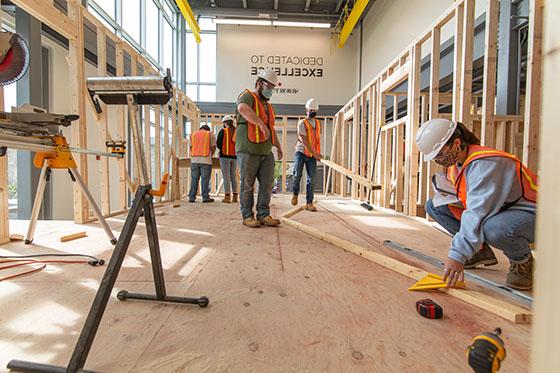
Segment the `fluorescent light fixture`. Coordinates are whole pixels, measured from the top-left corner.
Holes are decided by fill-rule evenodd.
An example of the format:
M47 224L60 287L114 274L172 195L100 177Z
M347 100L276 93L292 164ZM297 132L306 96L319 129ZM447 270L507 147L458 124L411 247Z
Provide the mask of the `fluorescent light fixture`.
M274 26L280 26L297 27L318 28L330 28L332 24L328 23L323 23L301 22L279 21L273 21L272 24Z
M266 20L238 19L230 19L216 18L213 20L215 24L225 24L250 25L267 26L271 26L272 22L270 20Z

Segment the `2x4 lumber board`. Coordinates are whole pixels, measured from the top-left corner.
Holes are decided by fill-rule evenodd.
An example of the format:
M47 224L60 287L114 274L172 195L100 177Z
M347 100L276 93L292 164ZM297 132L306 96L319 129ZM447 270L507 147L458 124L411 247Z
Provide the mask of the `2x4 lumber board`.
M352 171L330 161L324 159L320 161L327 166L332 168L338 172L344 177L348 177L357 183L362 185L370 189L379 189L382 187L368 180L362 176L355 174Z
M368 165L368 161L366 157L368 142L367 107L367 95L363 94L361 102L360 131L360 145L359 170L359 174L369 180L370 179L367 171ZM366 194L365 193L364 188L360 188L360 200L363 200Z
M406 145L404 139L405 130L404 130L403 126L399 126L394 129L394 135L393 142L394 140L395 161L393 166L395 167L395 178L396 182L395 199L395 210L399 212L403 212L404 208L403 204L406 180L404 178L405 159L404 158Z
M79 119L72 125L72 145L81 148L87 148L86 100L85 95L86 90L85 83L84 39L83 16L82 18L83 7L76 0L68 1L68 16L76 27L76 37L69 40L69 77L72 112L79 115ZM76 183L73 183L74 217L75 223L81 224L89 218L89 210L87 200ZM82 153L74 157L78 160L78 170L87 188L88 182L88 172L87 155Z
M524 129L523 154L523 162L530 169L536 172L538 171L538 154L540 119L542 78L543 16L544 0L531 0L529 14L529 36L528 53L527 76Z
M347 111L343 114L343 120L346 122L352 120L354 115L354 111L353 108L349 108L351 109Z
M143 105L143 110L144 140L144 148L145 156L148 167L147 166L148 179L153 182L152 168L151 145L151 134L152 130L151 125L151 109L150 105ZM143 65L143 72L146 77L150 75L149 69L147 65Z
M359 117L360 109L360 101L358 97L354 101L353 108L354 112L353 119L351 125L352 132L350 148L352 152L351 157L351 169L353 174L359 175L359 135L360 115ZM358 198L357 194L358 190L358 186L356 183L352 183L351 196L354 199Z
M8 189L8 156L7 154L0 158L0 244L10 242L9 225L9 212ZM0 111L4 111L4 89L0 85ZM0 10L0 29L2 24L2 16L3 14Z
M382 131L382 135L383 137L382 142L383 146L382 151L384 155L382 186L383 203L383 207L389 208L391 201L391 187L390 187L392 176L393 160L394 162L392 144L393 130L387 131ZM386 108L386 104L384 95L382 93L382 118L380 123L384 122L385 118Z
M47 25L69 40L75 40L80 37L79 29L81 26L77 25L76 20L71 16L69 11L68 16L67 16L61 12L53 5L51 1L39 0L13 0L12 3L43 23ZM76 2L76 0L69 0L68 3ZM82 7L77 2L76 5Z
M60 237L60 242L66 242L74 240L81 238L87 237L87 233L84 231L82 232L78 232L76 233L63 236Z
M291 217L304 210L305 210L305 207L303 206L298 206L300 207L292 208L294 209L288 211L281 215L281 218L287 219Z
M282 192L286 192L287 178L287 160L285 154L282 158ZM282 122L282 149L285 151L287 148L287 131L288 121L287 117L283 117Z
M101 157L100 178L101 200L101 210L104 215L110 212L110 185L109 162L109 157ZM102 77L106 76L107 56L105 29L97 28L97 70L98 76ZM103 104L103 112L98 115L98 123L101 135L101 138L103 142L110 140L108 128L107 111L107 107Z
M416 144L416 137L420 123L420 102L421 50L421 45L417 43L411 51L411 57L412 65L408 88L409 91L407 112L408 116L406 139L405 180L405 207L407 215L412 216L417 216L418 184L418 176L419 154Z
M429 162L424 162L422 153L420 154L419 163L419 190L418 201L420 204L425 206L425 203L427 199L427 189L429 189L430 185L428 181L430 178L427 173L428 173ZM428 96L422 95L421 98L421 118L420 123L424 123L428 118Z
M465 0L464 5L463 38L462 49L463 47L462 58L463 58L462 65L460 100L460 115L459 120L470 129L472 129L472 120L470 117L471 104L472 98L472 79L474 36L475 0Z
M127 207L127 193L126 178L128 175L128 171L126 165L126 158L117 159L119 172L119 206L121 210L125 210ZM125 125L126 120L125 116L126 112L123 105L118 105L116 109L117 115L117 132L118 140L123 140L127 139ZM115 43L116 49L115 55L116 63L116 76L124 76L124 50L121 41ZM128 143L128 148L131 149L130 142Z
M408 60L406 63L400 66L385 80L381 82L381 92L389 92L394 88L407 79L410 71L410 63Z
M342 113L338 113L334 118L334 127L332 135L331 150L329 160L336 162L337 160L335 158L338 142L338 136L341 114ZM332 175L332 168L329 168L327 172L327 178L326 182L327 186L330 182L331 178L336 179ZM335 184L333 181L332 193L336 193ZM326 196L328 193L328 188L323 192Z
M172 141L171 145L173 157L177 157L178 146L177 111L177 90L174 86L171 102L171 106L172 132ZM179 199L179 169L178 164L176 159L173 165L178 165L172 169L172 201Z
M157 105L155 108L155 142L154 146L155 156L155 185L159 186L161 182L162 173L161 166L161 106Z
M497 56L497 37L499 18L499 0L489 0L486 12L486 20L484 64L483 81L483 88L481 130L481 145L492 147L492 141L494 137L494 125L496 82Z
M429 273L414 266L399 261L387 256L372 251L351 242L327 233L322 232L314 228L292 220L287 218L282 218L283 223L299 230L323 241L327 242L344 250L366 259L393 271L417 281L425 277ZM472 290L450 288L441 290L451 296L489 312L499 316L514 323L530 323L532 316L531 311L525 309L501 300L495 297Z
M462 59L463 50L462 46L463 42L463 32L464 10L463 5L456 7L455 14L455 18L456 22L455 26L454 47L454 58L453 81L453 91L452 114L452 120L456 121L460 121L461 111L460 107L461 101L460 102L462 75L462 67L463 57Z
M341 123L340 146L339 163L342 167L346 167L346 143L347 123L344 119ZM340 193L341 197L344 197L346 194L346 178L343 173L339 173Z

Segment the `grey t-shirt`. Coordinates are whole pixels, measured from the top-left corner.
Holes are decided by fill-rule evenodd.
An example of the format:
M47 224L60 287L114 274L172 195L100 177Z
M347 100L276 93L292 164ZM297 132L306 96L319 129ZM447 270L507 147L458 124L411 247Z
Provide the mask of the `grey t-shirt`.
M200 163L205 164L212 165L212 158L213 154L212 152L209 156L205 157L192 157L191 159L191 163ZM216 147L217 142L216 137L212 132L210 137L211 141L211 147Z
M304 120L300 120L298 123L297 128L298 140L296 143L295 147L295 151L298 152L304 153L305 147L305 146L300 140L300 136L303 137L307 137ZM316 123L314 119L307 120L314 129L316 124Z

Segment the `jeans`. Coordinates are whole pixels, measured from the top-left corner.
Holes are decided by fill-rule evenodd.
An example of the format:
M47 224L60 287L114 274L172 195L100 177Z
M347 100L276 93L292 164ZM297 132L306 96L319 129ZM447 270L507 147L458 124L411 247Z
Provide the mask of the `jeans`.
M315 179L317 166L317 160L313 157L306 157L304 153L298 151L295 153L294 176L292 187L293 194L297 195L299 194L300 182L303 172L303 168L305 164L307 174L306 191L306 202L309 204L313 202L314 196Z
M525 260L529 256L530 252L529 243L534 242L535 236L535 214L527 211L511 209L507 209L491 217L483 222L482 229L484 237L484 242L500 250L513 262L520 262ZM434 207L432 200L428 200L426 204L426 212L437 222L451 234L454 235L460 230L460 221L455 218L447 205Z
M222 171L223 179L224 191L226 195L231 193L233 189L233 194L237 194L238 190L237 182L236 178L237 168L237 163L236 159L232 158L224 158L219 158L221 170Z
M203 201L209 199L210 183L210 179L212 166L207 164L199 163L191 163L191 183L189 195L189 200L195 200L197 195L198 189L199 180L201 179L201 185Z
M237 158L238 166L240 170L240 197L239 195L240 208L243 219L247 219L253 217L254 191L255 180L258 180L259 186L256 210L257 210L257 219L261 219L270 215L270 204L274 175L275 164L274 155L271 153L267 155L257 155L246 153L241 153L237 152Z

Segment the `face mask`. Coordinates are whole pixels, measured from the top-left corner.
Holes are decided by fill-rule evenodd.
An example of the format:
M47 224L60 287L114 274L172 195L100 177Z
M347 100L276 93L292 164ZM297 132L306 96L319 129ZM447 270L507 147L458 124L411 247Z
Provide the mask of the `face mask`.
M443 154L438 154L434 160L436 163L444 167L450 167L456 164L458 160L458 156L460 151L460 147L454 145L450 150Z
M272 88L263 87L262 91L261 89L261 93L266 99L270 99L273 93L274 89Z
M315 118L317 114L317 112L309 112L309 117L311 118Z

